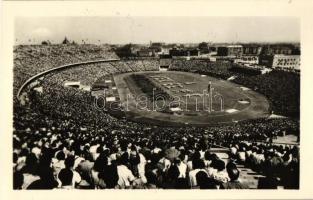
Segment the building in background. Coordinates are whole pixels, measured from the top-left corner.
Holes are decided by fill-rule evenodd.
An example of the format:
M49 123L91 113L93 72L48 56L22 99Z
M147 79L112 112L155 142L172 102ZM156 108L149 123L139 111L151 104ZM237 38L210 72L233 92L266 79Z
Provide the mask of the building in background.
M140 57L151 57L155 55L155 52L151 49L145 48L143 48L137 51L137 55Z
M184 48L180 49L176 48L174 48L169 51L169 55L173 57L196 57L200 55L200 53L199 49L193 48Z
M155 43L150 42L150 44L149 49L151 50L156 54L162 54L163 52L163 47L165 44L166 43L158 42L153 42Z
M140 48L138 45L132 44L126 44L126 45L119 47L115 49L115 53L120 57L133 57L137 56L137 51L141 49Z
M300 70L300 55L285 55L279 54L281 55L261 55L259 59L259 64L262 65L272 68L288 70L296 70L296 71Z
M292 55L295 50L295 46L291 44L273 44L271 45L267 45L262 48L262 54L265 55L273 55L277 54Z
M244 44L243 46L243 50L242 54L245 55L260 55L262 50L262 46L254 44Z
M221 56L234 57L242 56L243 50L243 46L241 45L228 45L226 46L222 46L218 47L217 52L217 56Z

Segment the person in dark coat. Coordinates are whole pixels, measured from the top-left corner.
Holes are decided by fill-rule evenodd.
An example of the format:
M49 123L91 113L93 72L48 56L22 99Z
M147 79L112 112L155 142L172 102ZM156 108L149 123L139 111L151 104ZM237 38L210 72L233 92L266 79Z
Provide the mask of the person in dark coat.
M221 189L249 189L249 187L245 184L239 181L239 177L240 173L238 169L235 167L228 167L227 170L228 175L231 181L224 183L221 184Z

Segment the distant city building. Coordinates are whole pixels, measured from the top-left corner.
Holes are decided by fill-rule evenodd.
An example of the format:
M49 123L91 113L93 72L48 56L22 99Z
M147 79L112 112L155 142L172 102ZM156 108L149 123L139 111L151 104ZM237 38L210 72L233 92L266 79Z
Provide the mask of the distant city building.
M200 53L199 49L193 48L189 49L187 49L187 52L189 52L189 56L199 56L200 54Z
M241 56L243 52L243 46L241 45L230 45L226 46L222 46L218 47L217 51L217 55L220 56L225 56L234 57Z
M158 54L169 54L169 51L174 48L177 48L177 45L175 44L164 44L162 47L162 52Z
M170 50L169 49L169 54L174 57L181 56L188 56L188 52L186 50L176 49L178 48L174 48Z
M137 51L137 55L140 57L150 57L154 56L154 51L152 49L148 49L144 48L145 49L141 49Z
M223 47L225 46L221 47L218 47L217 50L217 56L227 56L228 55L228 51L227 47Z
M295 70L300 70L300 56L298 55L261 55L259 59L259 64L262 65L272 68L288 69Z
M295 48L296 47L290 44L276 44L274 45L268 45L263 47L262 52L263 55L273 55L277 54L292 55Z
M163 51L163 47L165 44L166 43L156 42L154 43L150 42L150 44L149 49L152 50L157 54L161 54Z
M119 57L132 57L137 56L137 51L140 50L136 45L130 44L126 44L128 45L125 45L116 49L115 51L116 53Z
M209 49L210 52L217 52L217 47L213 46L210 46Z
M180 49L174 48L170 50L169 53L172 57L183 57L198 56L200 55L200 51L197 49Z
M243 46L243 55L260 55L262 50L262 47L258 45L248 44L244 45Z

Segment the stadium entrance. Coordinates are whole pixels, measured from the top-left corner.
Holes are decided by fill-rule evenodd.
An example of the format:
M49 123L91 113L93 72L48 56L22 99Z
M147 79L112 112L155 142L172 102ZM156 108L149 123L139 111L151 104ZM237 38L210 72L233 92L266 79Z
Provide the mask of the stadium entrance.
M172 57L169 55L160 55L160 65L159 70L162 71L167 71L170 67L172 63Z

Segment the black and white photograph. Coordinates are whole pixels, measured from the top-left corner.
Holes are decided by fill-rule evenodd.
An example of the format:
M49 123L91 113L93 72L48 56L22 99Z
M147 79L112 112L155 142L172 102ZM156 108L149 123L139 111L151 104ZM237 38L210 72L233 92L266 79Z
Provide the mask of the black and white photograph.
M299 20L295 18L267 17L112 17L55 17L51 18L17 18L15 22L14 69L13 172L14 189L245 189L299 189L299 165L300 133L299 129L300 99L301 48L299 40Z
M8 128L2 131L6 137L0 150L6 157L5 163L11 170L4 173L9 181L6 186L12 193L21 192L20 198L29 192L39 192L50 191L46 198L51 199L54 193L80 192L93 195L99 192L109 192L111 196L101 193L104 198L113 198L124 192L145 192L146 197L158 198L157 193L170 191L179 194L188 191L190 195L185 198L204 199L203 194L214 196L214 191L221 195L236 191L238 197L246 192L270 192L278 197L290 193L294 196L302 190L308 191L308 178L312 176L309 154L312 143L307 125L303 125L303 120L310 121L309 100L302 95L311 95L308 90L310 75L307 55L312 52L305 49L309 44L304 37L303 27L309 27L305 18L288 11L270 15L213 15L190 14L186 7L181 6L181 14L172 14L167 7L157 7L159 15L151 11L121 4L112 14L104 14L110 7L87 8L76 15L70 9L68 14L48 14L58 9L42 4L37 14L28 14L22 9L13 15L8 11L10 32L3 35L1 40L11 40L11 46L5 46L10 54L2 54L11 66L3 65L10 74L1 74L1 79L8 80L1 87L1 91L6 89L9 102L2 105L11 123L1 119ZM79 4L64 2L66 11L73 4L73 11ZM35 193L29 193L32 198L37 198ZM260 198L263 196L254 195L250 198ZM166 198L172 198L165 193Z

